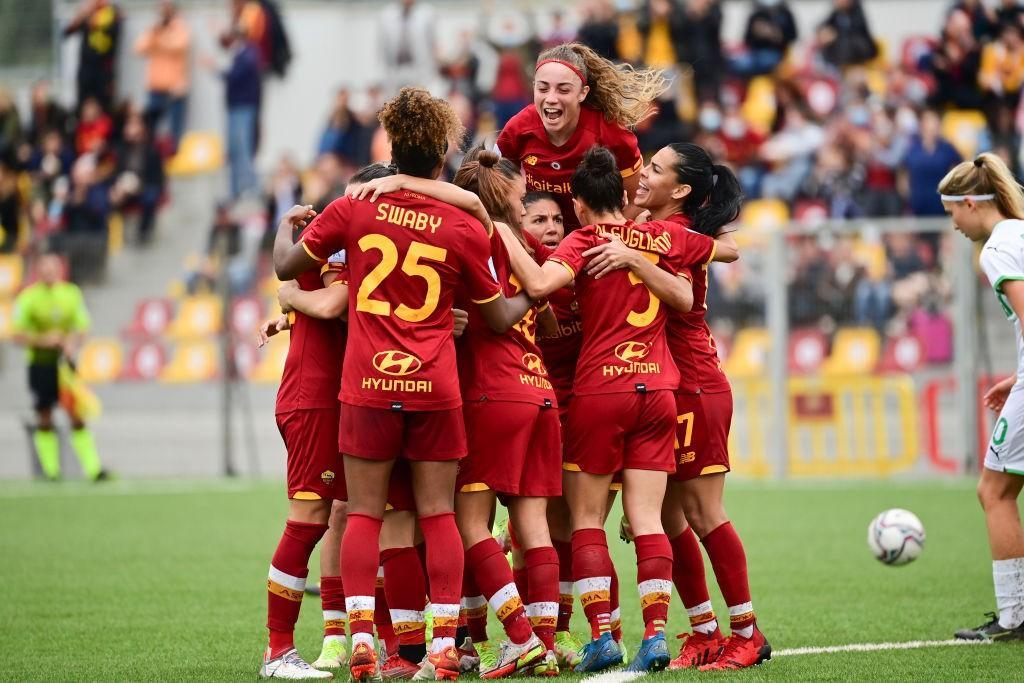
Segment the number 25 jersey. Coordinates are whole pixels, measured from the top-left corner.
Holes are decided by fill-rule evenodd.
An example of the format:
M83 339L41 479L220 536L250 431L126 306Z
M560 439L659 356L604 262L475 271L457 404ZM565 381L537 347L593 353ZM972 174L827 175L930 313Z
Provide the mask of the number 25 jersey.
M407 191L382 196L376 203L343 197L332 202L303 233L302 245L313 258L322 261L330 254L346 248L350 274L349 331L340 396L342 403L395 410L444 410L459 407L461 402L452 332L454 291L461 283L473 303L486 303L502 293L488 266L490 255L488 235L480 223L468 214L443 202Z

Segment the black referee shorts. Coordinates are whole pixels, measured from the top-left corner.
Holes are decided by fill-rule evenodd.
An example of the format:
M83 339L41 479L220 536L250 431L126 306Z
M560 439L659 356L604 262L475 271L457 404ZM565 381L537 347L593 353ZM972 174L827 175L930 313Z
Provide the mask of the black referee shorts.
M29 364L28 371L29 388L33 395L35 411L52 409L59 402L58 379L57 363L51 364Z

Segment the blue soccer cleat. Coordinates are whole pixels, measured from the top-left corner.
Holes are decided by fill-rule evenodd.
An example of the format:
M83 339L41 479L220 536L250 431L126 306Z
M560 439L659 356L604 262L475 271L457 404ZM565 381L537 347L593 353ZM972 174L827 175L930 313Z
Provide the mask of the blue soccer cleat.
M584 645L580 651L580 660L573 670L577 673L597 672L621 664L622 658L621 652L610 632L606 632L596 639Z
M652 637L642 641L636 655L625 670L632 672L641 672L660 671L666 668L670 661L670 657L664 633L658 633Z

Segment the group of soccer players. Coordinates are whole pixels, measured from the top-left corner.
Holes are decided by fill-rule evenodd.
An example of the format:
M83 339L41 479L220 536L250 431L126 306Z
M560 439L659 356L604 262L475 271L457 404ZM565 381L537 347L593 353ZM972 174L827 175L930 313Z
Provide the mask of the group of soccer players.
M281 222L273 249L278 278L297 281L280 292L286 315L263 324L260 343L290 326L291 341L275 413L288 453L289 516L267 577L269 643L259 675L291 679L324 678L347 661L352 678L452 679L475 667L483 678L605 669L626 662L618 603L619 584L603 529L616 492L622 490L622 537L635 545L644 635L628 670L743 668L767 660L772 650L755 624L742 545L721 504L733 399L705 319L708 265L739 258L727 226L737 217L742 197L735 176L694 144L672 144L658 151L645 166L630 128L642 119L665 86L662 74L613 65L578 43L551 48L538 58L534 102L508 122L495 149L470 152L450 184L438 181L450 142L459 140L462 129L450 105L421 89L404 89L379 115L392 145L393 166L368 166L353 177L348 193L317 214L308 206L294 207ZM321 570L325 648L312 667L298 655L292 639L312 552L327 532ZM681 595L693 628L672 660L665 635L672 583ZM708 596L700 545L706 550L730 612L731 636L723 637ZM491 533L497 500L508 507L514 566ZM591 628L591 639L580 647L568 631L576 590ZM487 633L488 606L497 616L507 636L494 646ZM428 648L425 617L428 600L433 621ZM374 647L374 628L383 643L383 662Z

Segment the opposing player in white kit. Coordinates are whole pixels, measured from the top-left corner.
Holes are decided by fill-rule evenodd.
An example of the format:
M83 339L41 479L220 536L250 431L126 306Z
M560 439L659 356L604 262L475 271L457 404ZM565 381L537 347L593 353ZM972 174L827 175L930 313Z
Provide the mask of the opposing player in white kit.
M989 613L990 621L978 627L956 631L956 638L973 640L1024 641L1024 536L1017 501L1024 484L1024 342L1020 321L1024 313L1024 192L1003 161L994 155L986 153L955 167L939 184L942 201L957 230L973 241L984 242L980 263L995 292L1003 311L1014 326L1018 355L1017 374L996 384L984 396L985 405L1000 414L985 456L984 466L977 490L985 514L993 562L993 574L998 614Z

